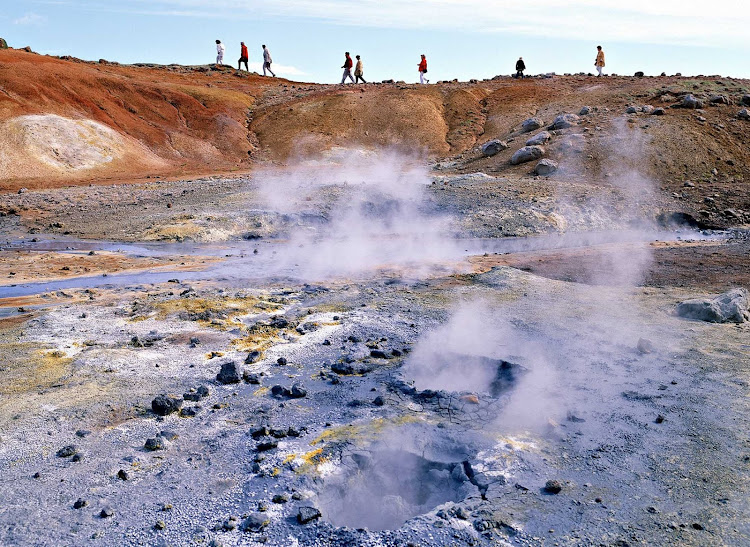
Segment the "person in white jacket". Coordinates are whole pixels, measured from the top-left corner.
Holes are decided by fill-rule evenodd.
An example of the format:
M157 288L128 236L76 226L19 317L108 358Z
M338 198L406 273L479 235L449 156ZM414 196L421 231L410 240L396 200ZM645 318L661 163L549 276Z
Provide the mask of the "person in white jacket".
M224 45L221 41L217 39L216 41L217 53L216 64L218 65L222 65L223 63L223 59L225 50L225 46Z
M262 45L263 51L263 75L266 76L266 69L275 78L275 73L271 69L272 60L270 52L267 48L266 45Z

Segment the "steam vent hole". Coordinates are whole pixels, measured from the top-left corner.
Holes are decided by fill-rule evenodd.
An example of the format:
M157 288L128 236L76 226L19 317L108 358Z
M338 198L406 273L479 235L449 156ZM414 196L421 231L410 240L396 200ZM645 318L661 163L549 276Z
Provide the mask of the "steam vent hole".
M318 499L319 506L325 518L335 526L381 530L397 529L414 516L426 513L447 502L457 502L477 492L477 487L470 481L474 474L467 462L443 462L433 461L407 451L393 450L385 450L371 453L356 453L344 459L341 473L328 477Z

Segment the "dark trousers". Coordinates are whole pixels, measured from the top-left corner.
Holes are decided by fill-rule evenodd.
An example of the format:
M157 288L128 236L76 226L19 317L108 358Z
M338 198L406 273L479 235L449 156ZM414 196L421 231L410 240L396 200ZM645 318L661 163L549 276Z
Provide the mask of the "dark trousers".
M241 65L244 63L247 71L249 72L248 62L248 58L243 58L241 57L238 62L238 70L242 69L241 68Z
M515 76L513 77L518 78L524 79L523 71L522 70L518 70Z
M363 77L362 75L355 75L356 78L355 83L359 83L359 79L360 81L361 79L362 83L367 83Z

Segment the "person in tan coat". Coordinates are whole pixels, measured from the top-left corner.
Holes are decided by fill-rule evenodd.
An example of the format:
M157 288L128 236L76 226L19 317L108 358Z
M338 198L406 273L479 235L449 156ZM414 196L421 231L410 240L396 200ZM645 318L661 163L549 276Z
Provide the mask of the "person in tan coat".
M363 64L360 58L360 55L356 55L357 62L356 63L354 73L355 79L356 77L355 83L358 83L360 79L363 83L367 83L363 77Z
M600 45L596 47L598 51L595 62L595 66L598 72L598 76L602 76L602 70L605 65L605 56L601 46Z

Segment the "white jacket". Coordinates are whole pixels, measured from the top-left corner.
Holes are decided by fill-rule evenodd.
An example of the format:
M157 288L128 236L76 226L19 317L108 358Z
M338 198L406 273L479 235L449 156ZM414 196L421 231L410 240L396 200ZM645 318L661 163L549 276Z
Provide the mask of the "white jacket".
M264 48L263 58L265 63L272 63L272 59L269 50L266 48Z
M217 52L218 54L223 55L225 51L225 47L223 43L219 43L218 45L217 43Z

